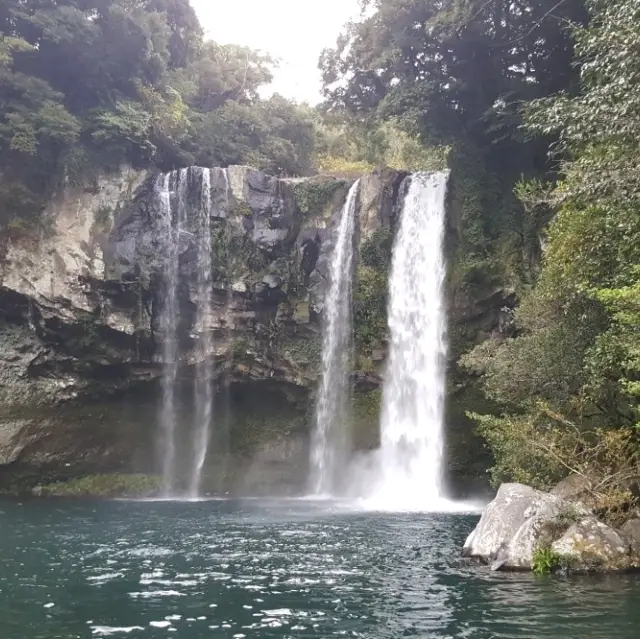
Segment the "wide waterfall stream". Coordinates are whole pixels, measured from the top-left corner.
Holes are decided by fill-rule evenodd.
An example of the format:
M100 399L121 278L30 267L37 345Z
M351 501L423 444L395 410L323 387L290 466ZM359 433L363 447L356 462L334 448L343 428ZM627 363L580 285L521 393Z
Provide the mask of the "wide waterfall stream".
M446 344L445 335L446 323L443 288L446 271L444 257L445 203L448 173L418 174L412 176L404 202L394 247L389 290L390 298L388 316L390 335L389 356L384 384L381 423L381 446L369 495L373 503L381 507L405 508L412 510L436 510L443 507L443 447Z

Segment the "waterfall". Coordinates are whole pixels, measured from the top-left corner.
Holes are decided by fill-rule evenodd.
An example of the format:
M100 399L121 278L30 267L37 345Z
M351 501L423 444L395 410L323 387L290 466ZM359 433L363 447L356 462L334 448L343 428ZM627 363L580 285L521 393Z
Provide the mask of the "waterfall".
M162 244L161 249L164 260L164 298L160 316L160 328L163 336L162 347L162 359L165 368L162 380L162 405L160 415L160 448L162 461L163 493L170 494L174 486L176 469L175 426L176 422L175 399L178 354L177 343L178 304L177 294L179 271L178 263L181 219L174 219L171 194L177 174L171 174L158 176L155 186L155 192L159 215L158 219Z
M221 171L223 180L227 185L227 175L223 170L191 167L160 176L155 183L155 192L159 214L158 221L161 240L160 247L163 266L163 301L159 321L163 337L162 356L165 369L162 381L162 401L160 415L160 446L164 493L166 497L176 495L180 477L186 476L187 497L194 498L199 494L203 467L206 459L213 415L213 389L214 345L211 327L212 291L212 256L211 233L212 200L211 193L213 171ZM193 246L195 258L195 291L192 298L196 306L194 332L194 352L196 364L193 399L193 410L195 417L192 429L192 444L190 452L185 456L187 468L179 468L177 441L176 386L178 366L180 358L178 334L180 307L178 296L180 273L180 256Z
M212 306L212 251L211 228L211 169L202 168L197 170L201 173L199 205L197 211L196 241L197 245L197 280L196 301L197 305L196 328L196 377L194 391L196 426L194 437L193 460L189 481L189 496L193 498L199 496L202 470L207 456L213 407L212 374L213 337L209 320ZM222 172L226 182L226 172Z
M390 347L383 391L379 466L372 496L375 502L385 507L406 509L433 510L443 500L443 427L445 386L446 320L444 298L445 264L443 250L445 223L445 205L448 173L418 173L412 176L400 219L393 251L388 318L390 333Z
M349 453L348 424L350 390L349 381L352 353L352 273L356 206L359 186L359 179L351 187L341 214L329 269L329 288L326 295L323 311L324 315L321 380L316 409L315 424L311 446L311 490L313 494L320 495L334 494L339 487L339 478L345 467Z

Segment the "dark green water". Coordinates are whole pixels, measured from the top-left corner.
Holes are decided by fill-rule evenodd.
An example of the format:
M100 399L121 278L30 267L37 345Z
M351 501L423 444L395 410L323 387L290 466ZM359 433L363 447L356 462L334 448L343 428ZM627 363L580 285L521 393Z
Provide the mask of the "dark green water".
M296 501L263 501L180 503L80 503L35 501L22 504L0 502L0 639L63 639L105 636L114 637L241 638L363 637L375 639L402 637L526 638L635 639L640 636L640 578L633 576L601 578L537 578L531 575L494 574L458 559L459 549L478 517L469 515L383 514L349 512L335 505Z

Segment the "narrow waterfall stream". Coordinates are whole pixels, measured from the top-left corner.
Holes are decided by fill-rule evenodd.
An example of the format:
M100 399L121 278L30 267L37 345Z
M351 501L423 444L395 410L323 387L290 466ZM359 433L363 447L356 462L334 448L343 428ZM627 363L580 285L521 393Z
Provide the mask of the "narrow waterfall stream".
M348 427L350 388L349 379L352 355L352 282L355 218L359 184L359 179L351 187L342 211L336 235L329 271L329 288L325 296L321 380L316 409L315 427L312 437L311 460L311 492L316 495L335 495L348 461L349 448Z
M193 463L190 470L188 493L191 498L199 496L202 471L207 455L213 409L213 394L212 381L213 365L212 356L214 348L213 339L209 321L212 303L212 253L211 230L211 169L199 167L193 170L200 173L200 201L196 211L197 279L196 301L197 305L196 324L196 378L194 387L195 425L193 456ZM224 180L227 175L223 170Z
M443 290L446 272L443 251L445 223L445 206L448 172L427 174L421 172L412 176L402 212L393 252L388 318L390 333L389 355L383 391L379 464L372 482L374 502L385 508L416 510L431 510L439 508L444 500L443 489L443 429L445 385L446 321Z
M159 453L161 457L161 465L163 481L163 492L166 496L171 493L175 482L176 465L175 432L176 423L175 392L178 353L177 342L178 303L177 296L179 269L178 259L179 253L180 218L173 219L172 192L179 174L171 173L158 177L155 186L159 216L158 220L164 241L162 248L164 264L164 304L160 316L160 329L162 333L162 359L165 368L162 380L162 404L159 418L160 422Z
M162 356L165 368L162 383L162 402L160 414L160 442L164 496L175 496L181 483L186 482L186 497L195 498L200 494L203 469L208 451L213 415L213 390L214 344L210 321L212 302L212 248L211 243L212 189L212 171L221 171L223 184L227 184L226 172L221 169L191 167L160 176L155 185L163 238L162 255L164 262L164 301L160 317L160 325L163 337ZM195 249L195 290L193 297L196 307L195 324L193 328L194 349L196 365L193 398L194 422L190 431L193 445L187 455L178 454L177 439L176 383L180 353L178 336L180 308L178 294L180 271L180 256L191 242ZM184 465L178 462L184 457L186 461Z

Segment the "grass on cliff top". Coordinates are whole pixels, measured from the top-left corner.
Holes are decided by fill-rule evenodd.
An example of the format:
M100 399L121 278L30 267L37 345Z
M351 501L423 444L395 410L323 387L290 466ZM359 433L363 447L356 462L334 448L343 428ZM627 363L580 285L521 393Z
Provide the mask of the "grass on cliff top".
M110 498L119 497L147 497L156 495L162 487L162 481L160 477L141 474L103 474L78 478L64 482L57 482L43 486L41 493L44 496L69 497L82 497L86 496Z

